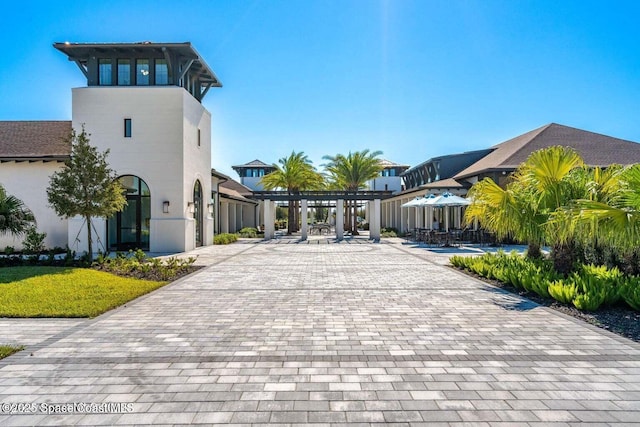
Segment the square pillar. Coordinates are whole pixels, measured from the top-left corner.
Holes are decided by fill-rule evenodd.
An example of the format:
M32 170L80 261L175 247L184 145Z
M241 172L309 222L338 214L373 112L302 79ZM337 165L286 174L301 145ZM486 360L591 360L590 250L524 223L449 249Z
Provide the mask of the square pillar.
M269 200L264 200L264 226L265 238L266 240L275 238L275 214L274 203Z
M340 199L336 201L336 224L335 222L336 238L338 240L343 240L344 236L344 200Z
M376 241L380 241L381 227L381 199L374 199L373 204L371 210L370 237L370 238Z
M306 199L302 199L301 202L301 240L305 241L307 239L308 227L307 223L308 217L307 219L308 213L308 203Z

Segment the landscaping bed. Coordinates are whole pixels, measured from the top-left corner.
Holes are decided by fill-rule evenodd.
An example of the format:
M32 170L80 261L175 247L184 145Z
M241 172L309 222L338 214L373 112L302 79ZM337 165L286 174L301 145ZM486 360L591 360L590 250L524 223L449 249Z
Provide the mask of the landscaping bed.
M492 273L488 270L481 269L480 273L468 270L461 266L455 264L454 260L455 269L484 282L531 300L540 305L545 306L612 332L630 339L636 342L640 342L640 312L633 309L625 304L621 298L611 305L602 304L597 310L591 311L581 310L573 306L560 302L553 298L544 296L531 290L524 289L491 277Z

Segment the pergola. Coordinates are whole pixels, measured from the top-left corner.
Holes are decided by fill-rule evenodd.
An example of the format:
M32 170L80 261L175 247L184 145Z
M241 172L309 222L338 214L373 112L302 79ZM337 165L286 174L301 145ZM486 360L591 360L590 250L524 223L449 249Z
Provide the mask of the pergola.
M374 240L380 240L381 224L381 200L391 197L392 191L302 191L298 192L276 191L255 191L249 198L264 201L265 240L275 238L275 203L284 201L288 202L299 201L301 208L301 221L303 225L307 224L307 210L310 202L329 201L336 201L336 238L341 241L344 237L344 217L339 213L344 211L344 201L366 201L368 205L370 238ZM307 240L307 227L303 226L301 230L301 240Z

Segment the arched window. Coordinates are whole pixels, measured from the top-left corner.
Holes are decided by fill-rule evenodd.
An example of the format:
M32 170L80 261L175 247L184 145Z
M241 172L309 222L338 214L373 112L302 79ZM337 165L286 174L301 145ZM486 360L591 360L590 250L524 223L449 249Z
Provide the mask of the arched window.
M108 232L108 246L109 250L114 250L121 251L133 249L149 250L150 234L150 221L151 215L150 192L147 185L143 180L136 176L130 175L123 175L118 180L126 192L127 205L122 211L117 213L109 219L107 224Z

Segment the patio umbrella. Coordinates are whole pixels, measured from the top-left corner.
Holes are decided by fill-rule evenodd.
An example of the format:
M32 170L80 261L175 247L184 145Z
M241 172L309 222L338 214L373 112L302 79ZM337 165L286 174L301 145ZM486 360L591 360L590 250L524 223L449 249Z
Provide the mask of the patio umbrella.
M428 206L435 207L440 207L447 208L445 211L445 230L448 231L449 227L449 207L460 207L465 206L471 204L469 200L453 194L446 192L442 194L431 199L427 202Z
M435 197L433 194L425 194L425 196L421 197L417 197L414 199L408 202L401 205L401 207L405 208L409 208L412 207L416 208L416 226L418 226L418 211L420 207L423 207L427 205L427 201L430 200Z
M429 208L430 201L437 197L433 194L428 193L417 202L416 206L417 208L426 207L427 214L429 213L428 206ZM424 221L424 211L422 216ZM425 229L426 227L426 221L425 223Z
M418 211L417 207L423 197L416 197L408 202L401 205L402 208L407 208L414 207L416 208L415 215L416 221L416 225L417 227ZM408 217L407 220L410 221L409 216L409 212L407 213Z
M410 207L414 207L418 205L421 201L422 198L423 200L423 197L417 197L412 200L408 202L401 205L401 207L406 208Z

